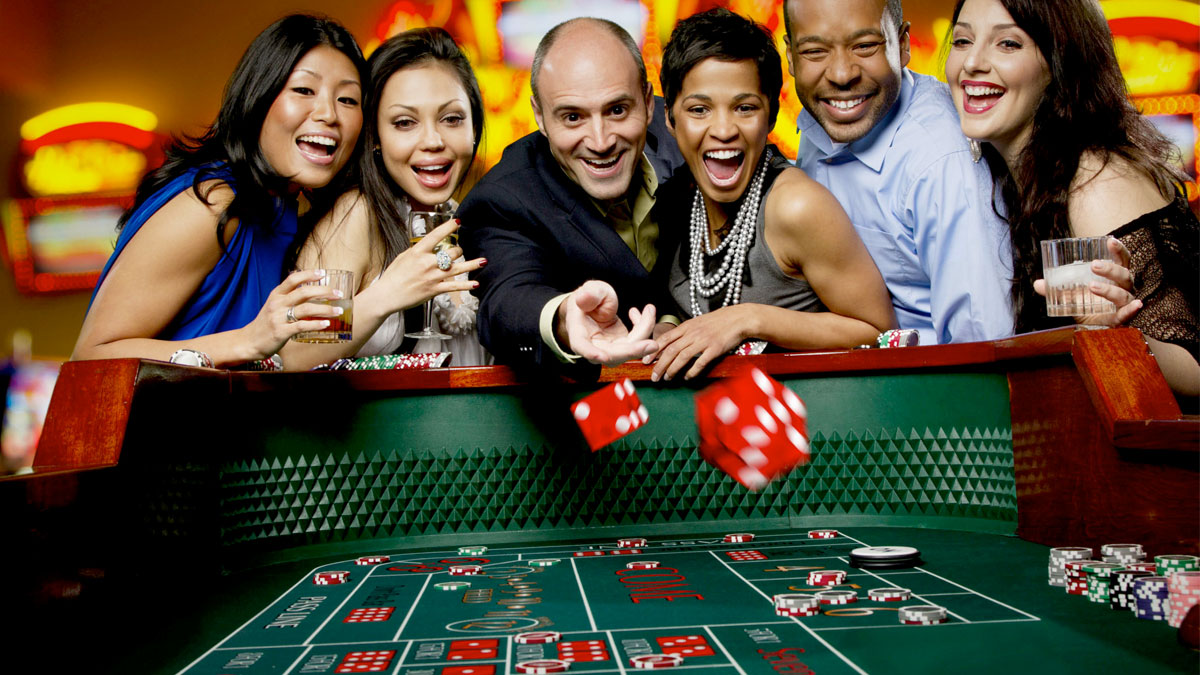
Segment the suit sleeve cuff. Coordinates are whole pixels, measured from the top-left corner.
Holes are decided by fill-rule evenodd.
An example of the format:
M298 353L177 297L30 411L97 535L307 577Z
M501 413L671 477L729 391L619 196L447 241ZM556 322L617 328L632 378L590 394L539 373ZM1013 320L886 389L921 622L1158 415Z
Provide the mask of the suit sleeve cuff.
M560 306L570 294L566 293L554 297L545 304L541 312L539 320L539 329L542 340L560 362L572 364L582 357L576 354L571 354L560 346L556 338L554 328L554 320Z

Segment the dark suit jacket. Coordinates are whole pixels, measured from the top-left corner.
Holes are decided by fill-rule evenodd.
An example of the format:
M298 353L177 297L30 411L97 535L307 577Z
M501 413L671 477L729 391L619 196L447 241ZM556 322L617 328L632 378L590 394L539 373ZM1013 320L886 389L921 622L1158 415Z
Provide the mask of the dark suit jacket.
M660 254L654 270L648 273L612 226L603 219L584 190L566 176L552 155L546 138L537 131L507 146L499 163L474 186L456 211L461 221L460 240L467 258L486 257L488 265L478 273L480 305L478 324L480 341L500 362L517 367L558 367L559 361L541 339L538 322L543 307L553 297L573 290L589 279L609 282L619 295L621 317L628 325L628 308L654 304L660 315L675 312L667 290L666 271L672 261L667 253ZM662 184L684 160L662 121L662 101L658 100L644 151ZM659 252L669 252L678 234L664 227L667 219L655 217L660 226Z

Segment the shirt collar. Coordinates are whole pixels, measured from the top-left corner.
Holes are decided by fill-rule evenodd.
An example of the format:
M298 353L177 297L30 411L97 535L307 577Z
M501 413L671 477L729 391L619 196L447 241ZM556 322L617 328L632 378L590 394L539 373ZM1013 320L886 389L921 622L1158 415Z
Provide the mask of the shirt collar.
M651 198L655 197L658 186L656 173L652 164L643 152L640 156L640 162L631 180L631 184L637 182L638 190L626 196L628 206L631 214L640 196L643 192ZM599 211L602 217L607 218L612 202L598 200L588 197Z
M893 143L905 110L911 100L914 83L911 73L907 68L902 70L900 94L896 102L881 121L864 137L849 144L837 143L833 141L808 110L802 110L797 120L797 126L801 133L823 156L846 155L852 156L876 172L881 171L887 153Z

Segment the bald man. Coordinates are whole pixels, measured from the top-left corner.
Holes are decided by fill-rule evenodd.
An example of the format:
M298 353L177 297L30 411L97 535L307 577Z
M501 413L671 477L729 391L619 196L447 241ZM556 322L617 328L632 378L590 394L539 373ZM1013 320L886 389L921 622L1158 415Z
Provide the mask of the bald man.
M670 259L659 262L658 252L671 245L674 234L658 230L655 209L657 189L683 161L659 114L638 46L623 28L606 20L586 18L565 22L550 30L536 49L531 75L532 105L539 130L505 148L501 161L472 189L459 208L462 245L467 256L487 258L487 266L478 273L480 304L478 323L481 342L503 364L533 368L579 363L614 365L654 352L654 335L672 327L665 275Z

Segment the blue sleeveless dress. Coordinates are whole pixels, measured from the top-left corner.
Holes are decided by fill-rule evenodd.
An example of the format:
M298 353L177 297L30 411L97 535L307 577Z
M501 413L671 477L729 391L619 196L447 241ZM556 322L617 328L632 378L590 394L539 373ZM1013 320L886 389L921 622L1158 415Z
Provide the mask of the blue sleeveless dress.
M244 327L256 317L269 294L282 281L284 257L297 232L297 216L294 202L280 200L271 223L241 222L223 254L179 313L156 338L166 340L183 340ZM144 223L169 201L184 191L191 189L198 169L193 168L176 177L137 208L120 232L113 253L101 273L92 300L113 264ZM219 168L210 177L225 181L236 193L237 189L230 172Z

